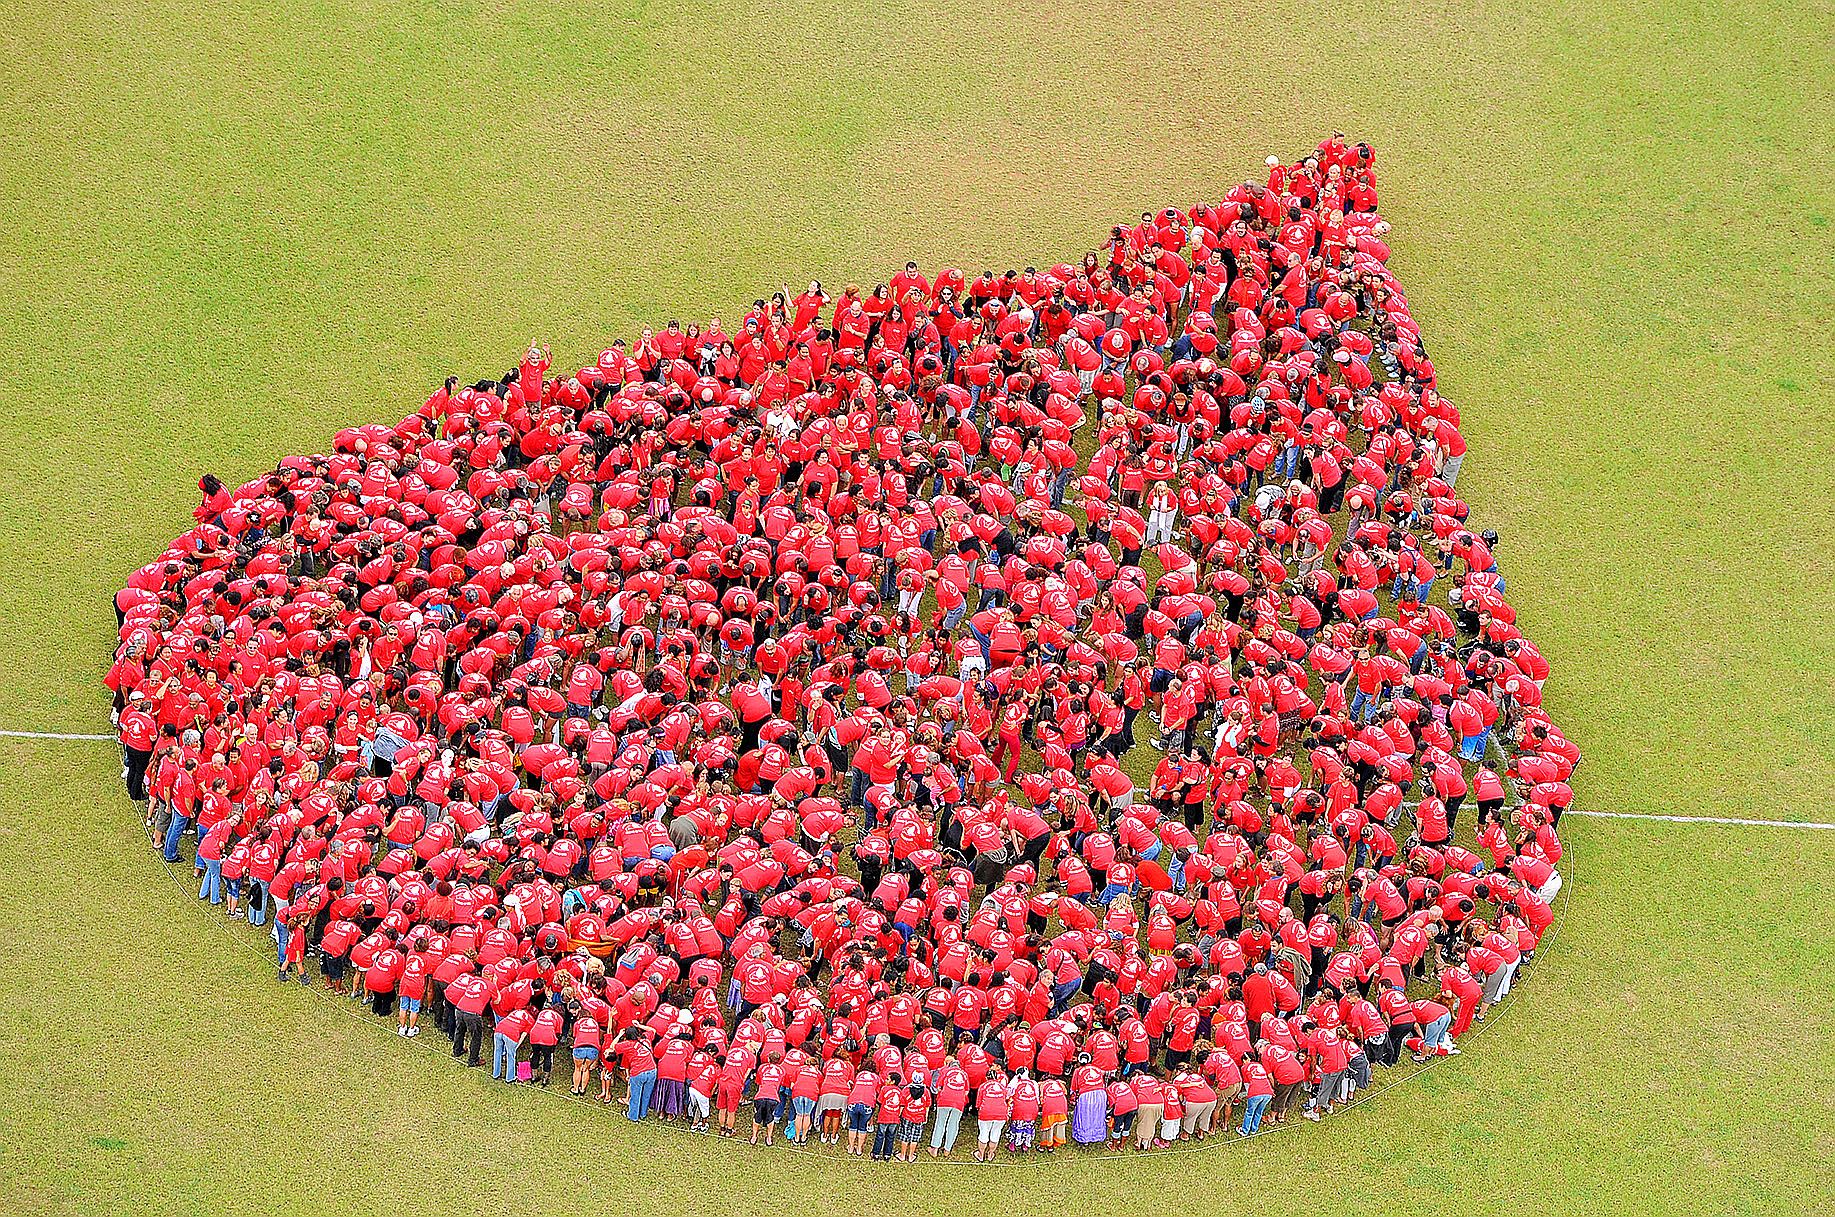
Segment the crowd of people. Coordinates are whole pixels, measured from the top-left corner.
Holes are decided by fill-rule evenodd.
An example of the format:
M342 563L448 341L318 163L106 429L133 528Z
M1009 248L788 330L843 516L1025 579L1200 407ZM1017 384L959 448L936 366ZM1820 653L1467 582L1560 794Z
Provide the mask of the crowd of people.
M1388 261L1373 149L1337 137L1210 202L1140 215L1075 264L976 275L909 264L874 289L779 291L727 326L667 323L558 375L540 346L502 377L442 386L400 423L360 425L236 488L206 476L195 524L118 593L119 649L109 672L129 789L164 860L194 872L200 901L271 932L279 981L323 985L417 1037L431 1024L457 1059L509 1084L564 1085L629 1113L760 1144L821 1142L884 1161L1109 1147L1143 1150L1330 1115L1397 1061L1446 1053L1509 992L1551 921L1575 751L1540 707L1548 663L1517 628L1490 532L1474 531L1456 488L1465 442Z

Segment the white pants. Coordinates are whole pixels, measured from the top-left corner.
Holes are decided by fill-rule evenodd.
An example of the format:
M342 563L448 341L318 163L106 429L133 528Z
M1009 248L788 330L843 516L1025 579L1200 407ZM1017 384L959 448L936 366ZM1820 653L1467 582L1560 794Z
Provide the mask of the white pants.
M1545 902L1552 902L1564 883L1558 870L1550 873L1549 879L1536 891L1536 895Z
M1145 537L1145 545L1150 547L1159 542L1168 542L1172 540L1175 512L1169 511L1153 510L1150 515Z

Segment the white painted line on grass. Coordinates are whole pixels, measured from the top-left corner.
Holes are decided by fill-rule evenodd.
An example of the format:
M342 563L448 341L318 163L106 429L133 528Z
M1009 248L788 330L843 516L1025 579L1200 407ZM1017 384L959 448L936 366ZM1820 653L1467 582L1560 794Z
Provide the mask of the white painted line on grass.
M1778 828L1835 830L1835 823L1807 821L1803 822L1652 814L1581 810L1570 808L1563 816L1577 816L1657 821L1691 824L1713 824Z
M75 734L6 730L0 730L0 737L76 741L116 741L116 736L103 734Z
M1704 817L1584 810L1570 808L1564 815L1600 818L1610 818L1696 824L1714 824L1759 827L1835 830L1835 822L1799 822L1715 817ZM103 734L82 734L0 730L0 737L76 741L116 742L116 736Z

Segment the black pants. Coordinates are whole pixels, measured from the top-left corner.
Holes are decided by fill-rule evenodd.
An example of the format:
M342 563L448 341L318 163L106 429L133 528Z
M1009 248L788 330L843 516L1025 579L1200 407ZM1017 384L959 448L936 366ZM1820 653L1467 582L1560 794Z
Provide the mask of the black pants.
M1403 1040L1408 1037L1417 1033L1417 1025L1411 1021L1393 1024L1388 1035L1383 1064L1392 1066L1398 1062L1404 1049Z
M145 778L152 754L150 749L139 749L124 746L127 792L130 800L137 802L144 801L147 797Z
M456 1017L456 1028L453 1044L453 1057L467 1056L469 1066L481 1065L482 1040L485 1032L483 1014L458 1011Z
M431 996L430 1001L432 1022L441 1033L451 1036L456 1034L454 1022L454 1009L445 997L445 986L436 984L430 987Z

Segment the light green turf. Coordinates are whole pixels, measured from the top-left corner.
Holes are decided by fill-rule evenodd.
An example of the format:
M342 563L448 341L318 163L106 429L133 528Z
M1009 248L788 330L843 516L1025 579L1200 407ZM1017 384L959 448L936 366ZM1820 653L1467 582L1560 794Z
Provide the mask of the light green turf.
M1830 503L1834 40L1829 5L1602 0L1589 6L1423 5L930 3L729 5L366 3L100 6L0 0L0 506L0 728L106 729L98 677L112 643L107 593L187 521L199 471L243 477L357 419L397 417L446 372L501 371L533 335L578 358L643 318L725 315L785 280L871 281L908 257L1007 266L1077 256L1117 218L1206 195L1335 126L1377 142L1398 267L1475 448L1460 487L1500 532L1513 601L1555 665L1549 704L1585 751L1582 803L1619 810L1835 819L1835 531ZM490 1212L544 1203L719 1213L844 1193L870 1213L1194 1207L1196 1190L1241 1213L1503 1202L1525 1208L1795 1212L1831 1207L1829 900L1835 835L1599 821L1570 824L1579 888L1565 935L1508 1021L1477 1050L1352 1118L1238 1153L1016 1173L920 1169L907 1180L611 1129L560 1104L511 1100L290 990L221 942L136 848L102 748L10 742L0 750L0 1039L9 1069L0 1090L0 1209L311 1210L349 1199L368 1212L413 1196L374 1182L406 1160ZM660 1170L658 1190L625 1197L637 1168Z

